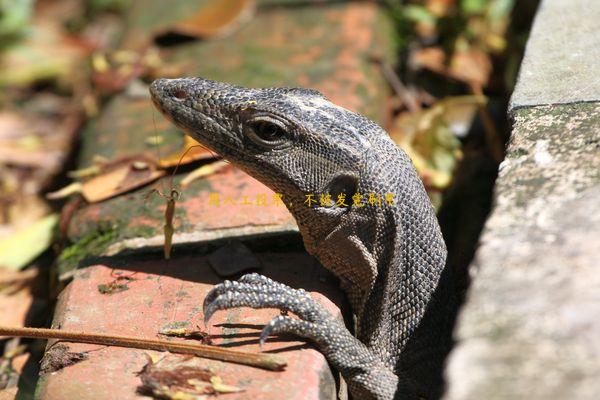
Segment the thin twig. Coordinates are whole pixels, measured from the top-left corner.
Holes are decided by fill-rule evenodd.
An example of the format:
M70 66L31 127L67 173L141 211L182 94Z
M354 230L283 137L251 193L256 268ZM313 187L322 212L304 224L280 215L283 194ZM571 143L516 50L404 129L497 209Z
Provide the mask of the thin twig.
M406 87L390 64L381 58L376 56L372 56L371 60L378 64L384 77L396 94L402 101L410 112L414 112L420 110L420 104L410 90Z
M160 340L146 339L112 335L107 335L40 328L26 328L4 327L0 326L0 336L52 339L60 339L68 341L113 346L172 352L173 353L190 354L205 358L246 365L276 371L283 370L287 363L279 356L272 354L241 352L208 345L182 343Z

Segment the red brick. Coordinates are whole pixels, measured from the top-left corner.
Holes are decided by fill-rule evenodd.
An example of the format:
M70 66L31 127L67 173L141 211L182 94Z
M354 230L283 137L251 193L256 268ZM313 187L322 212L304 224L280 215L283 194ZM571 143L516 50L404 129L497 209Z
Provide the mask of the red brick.
M61 294L52 327L68 330L125 335L155 339L160 330L173 323L186 323L191 329L200 326L203 330L201 306L204 297L214 284L221 281L210 268L204 255L177 259L167 262L160 260L115 262L108 265L96 265L78 271L74 279ZM226 395L228 400L247 398L268 399L302 399L335 398L336 390L332 374L323 356L306 342L275 339L268 341L263 350L275 350L288 361L288 365L284 372L276 372L211 360L203 360L225 383L244 388L244 393ZM136 391L141 382L137 374L148 361L144 350L69 343L69 352L87 352L88 359L43 376L38 391L39 399L135 399L141 397ZM310 290L315 298L333 312L340 314L334 303L341 304L342 296L335 282L314 259L303 253L257 253L262 266L260 272L281 282ZM235 349L256 352L260 350L257 341L262 326L279 313L273 309L255 310L243 308L217 312L211 321L209 332L215 336L214 344L230 346ZM137 279L128 283L128 290L111 294L102 294L98 289L99 284L112 282L115 271L130 275ZM224 327L217 326L224 323L249 325Z

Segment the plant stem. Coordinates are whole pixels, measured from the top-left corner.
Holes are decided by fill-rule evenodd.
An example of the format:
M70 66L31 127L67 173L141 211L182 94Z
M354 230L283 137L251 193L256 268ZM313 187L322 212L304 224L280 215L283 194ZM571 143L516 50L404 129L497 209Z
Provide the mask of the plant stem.
M279 356L272 354L241 352L209 345L182 343L152 339L146 339L122 336L89 333L40 328L28 328L6 327L0 326L0 336L52 339L60 339L68 341L113 346L172 352L173 353L190 354L205 358L246 365L276 371L283 370L287 363Z

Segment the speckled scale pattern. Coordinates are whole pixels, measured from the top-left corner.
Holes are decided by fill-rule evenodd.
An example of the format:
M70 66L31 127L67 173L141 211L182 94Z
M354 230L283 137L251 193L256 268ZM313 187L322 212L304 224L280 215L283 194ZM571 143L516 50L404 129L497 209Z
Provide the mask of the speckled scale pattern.
M292 312L299 317L281 316L269 322L260 339L275 333L291 333L313 340L332 365L342 373L354 399L378 399L432 397L429 365L440 365L431 350L447 345L447 339L438 334L440 325L446 323L443 313L427 311L435 306L443 308L444 299L433 301L446 263L446 250L433 209L422 184L408 156L392 142L386 132L376 124L362 116L332 104L320 92L299 88L243 88L199 78L184 78L171 80L159 79L151 85L152 98L159 111L193 137L283 196L284 202L298 223L307 250L339 277L356 317L355 335L327 312L304 291L288 287L256 274L246 275L236 282L227 281L215 287L203 302L207 321L216 310L234 307L275 308ZM370 193L383 197L389 193L394 194L394 204L340 207L306 206L307 194L313 194L317 201L340 176L353 183L347 189L363 195L365 202ZM265 143L252 138L253 123L258 120L279 126L286 133L277 142Z

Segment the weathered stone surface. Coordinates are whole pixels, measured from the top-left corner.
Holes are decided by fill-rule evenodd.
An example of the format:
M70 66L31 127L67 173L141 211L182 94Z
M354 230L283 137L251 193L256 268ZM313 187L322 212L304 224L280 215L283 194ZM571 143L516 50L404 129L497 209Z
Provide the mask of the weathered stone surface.
M600 244L600 104L573 104L516 110L513 134L507 156L501 167L496 189L496 205L487 223L472 269L474 280L466 303L459 319L457 333L458 345L451 355L447 371L449 383L447 399L597 399L600 389L600 278L598 251Z
M593 101L600 101L600 80L597 75L600 70L600 44L598 38L598 27L600 19L600 3L596 0L543 0L540 5L527 46L525 56L521 66L518 82L511 100L511 109L528 106Z
M204 329L201 303L210 289L221 280L210 267L206 256L178 257L168 262L161 260L113 260L77 271L73 280L60 295L52 327L66 330L113 334L155 339L161 330L172 328ZM244 392L225 395L227 399L335 399L336 385L325 358L312 346L296 339L270 338L262 350L276 352L286 359L288 365L282 373L212 360L200 360L200 364L210 368L228 384L242 388ZM148 361L147 354L164 355L158 352L116 347L62 342L68 353L86 352L83 360L42 376L37 391L37 398L42 400L67 399L148 399L137 391L142 382L138 374ZM255 253L261 264L260 272L278 281L310 291L312 296L333 313L339 315L337 304L342 304L342 296L335 279L311 257L304 253ZM215 313L207 331L213 336L214 344L242 351L259 352L258 337L263 326L280 313L272 309L255 310L239 308ZM119 276L128 276L134 280L121 280L117 283L124 286L109 293L105 288ZM60 358L52 363L55 369L61 366ZM45 357L58 357L49 351Z

